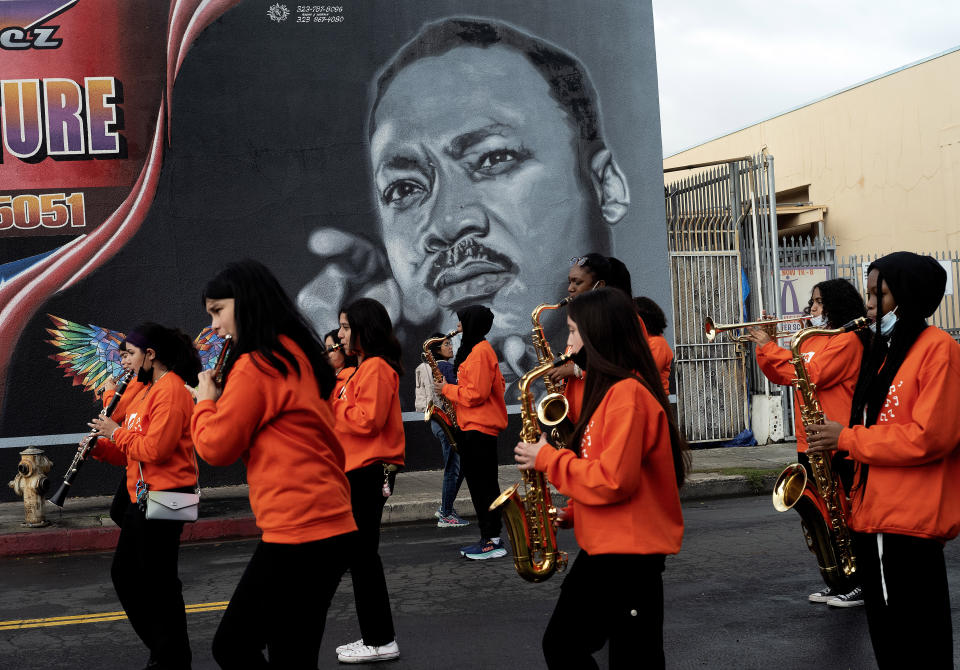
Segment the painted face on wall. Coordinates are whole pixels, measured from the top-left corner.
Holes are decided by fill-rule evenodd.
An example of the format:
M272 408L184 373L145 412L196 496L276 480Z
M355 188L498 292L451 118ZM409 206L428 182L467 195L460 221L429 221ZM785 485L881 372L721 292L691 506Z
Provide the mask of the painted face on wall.
M555 301L562 290L570 250L597 246L589 221L599 217L594 193L581 177L575 123L551 95L548 84L521 53L497 45L489 48L459 47L441 55L417 60L402 70L388 86L377 107L371 145L376 200L387 256L403 295L404 318L418 323L475 303L490 307L497 314L491 339L529 331L530 310L539 303Z

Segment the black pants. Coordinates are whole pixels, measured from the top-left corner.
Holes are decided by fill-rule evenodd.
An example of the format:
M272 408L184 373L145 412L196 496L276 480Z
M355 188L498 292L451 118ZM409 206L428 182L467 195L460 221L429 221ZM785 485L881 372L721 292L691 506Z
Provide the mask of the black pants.
M261 668L316 669L329 605L352 554L357 534L352 533L300 544L259 543L235 590L214 637L213 655L220 668L243 670ZM269 663L263 656L264 647L268 651Z
M467 483L477 517L481 540L500 536L502 525L500 511L489 511L489 506L499 495L497 452L497 438L480 432L472 431L461 431L458 447L462 472Z
M191 659L181 581L178 577L178 555L183 522L160 520L146 520L144 513L136 504L129 504L124 511L120 533L111 568L112 581L122 606L134 630L150 651L151 658L159 663L162 668L191 668Z
M353 585L358 620L363 641L368 646L382 646L395 640L395 634L388 592L379 551L380 527L386 499L383 495L384 472L382 464L377 463L348 472L347 477L351 487L351 501L353 514L359 533L357 547L349 566Z
M543 638L543 649L548 668L578 670L599 668L592 656L609 640L609 668L616 669L664 668L663 637L663 592L662 575L665 559L663 555L590 555L581 549L561 587L561 593Z
M886 533L882 535L882 571L877 535L856 533L854 539L858 568L862 576L866 612L872 643L878 666L882 670L889 668L953 669L952 623L947 578L942 544L936 540Z

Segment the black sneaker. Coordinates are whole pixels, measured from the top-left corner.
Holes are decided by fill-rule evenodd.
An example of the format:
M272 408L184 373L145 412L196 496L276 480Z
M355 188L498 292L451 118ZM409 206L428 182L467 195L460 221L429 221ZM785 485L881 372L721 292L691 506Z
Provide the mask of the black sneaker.
M862 588L858 586L850 592L846 594L839 595L827 601L827 605L834 607L855 607L864 605L862 594Z
M824 603L832 598L836 597L840 594L829 587L829 586L808 596L808 600L811 602L820 603Z

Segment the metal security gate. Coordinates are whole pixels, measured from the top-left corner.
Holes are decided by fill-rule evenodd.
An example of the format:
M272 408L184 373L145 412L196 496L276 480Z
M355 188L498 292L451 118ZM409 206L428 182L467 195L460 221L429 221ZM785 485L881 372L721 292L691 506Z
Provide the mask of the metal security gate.
M772 157L762 155L715 163L686 166L669 170L699 170L695 175L666 185L665 200L675 336L675 361L678 419L687 439L690 443L724 441L735 437L749 427L749 388L757 373L748 370L744 349L723 335L711 343L706 340L703 324L708 316L718 323L736 323L745 320L745 313L759 314L761 309L776 310L774 297L768 289L771 277L777 276L776 225Z
M960 252L947 250L934 252L918 251L914 253L929 255L935 258L944 266L948 273L947 292L937 310L928 322L945 330L960 343ZM886 254L850 256L839 264L840 275L853 283L864 297L866 296L865 270L871 262Z

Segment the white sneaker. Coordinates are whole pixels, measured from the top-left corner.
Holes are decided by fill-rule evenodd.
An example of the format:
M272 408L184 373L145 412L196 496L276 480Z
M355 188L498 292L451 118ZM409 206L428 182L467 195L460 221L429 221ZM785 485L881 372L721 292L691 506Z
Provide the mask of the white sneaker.
M367 663L385 661L398 658L400 654L396 640L382 646L369 646L361 644L354 646L347 645L341 652L338 647L338 661L342 663Z
M336 647L336 653L339 654L349 649L355 649L364 646L362 641L364 640L360 639L353 642L343 645Z
M828 586L823 589L808 596L809 602L824 603L836 597L840 594Z
M833 607L852 607L863 606L864 604L862 593L862 587L855 587L850 593L839 595L827 601L827 605Z

